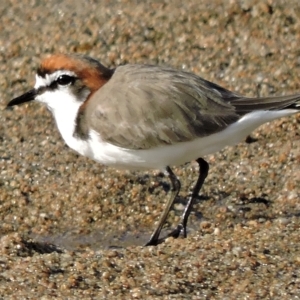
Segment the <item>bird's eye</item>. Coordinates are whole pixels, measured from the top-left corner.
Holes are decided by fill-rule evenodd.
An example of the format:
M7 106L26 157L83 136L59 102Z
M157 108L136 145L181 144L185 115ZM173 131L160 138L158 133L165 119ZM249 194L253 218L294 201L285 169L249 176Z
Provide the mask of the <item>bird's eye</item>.
M74 79L74 77L67 75L62 75L57 78L57 83L60 85L65 86L70 84L73 83Z

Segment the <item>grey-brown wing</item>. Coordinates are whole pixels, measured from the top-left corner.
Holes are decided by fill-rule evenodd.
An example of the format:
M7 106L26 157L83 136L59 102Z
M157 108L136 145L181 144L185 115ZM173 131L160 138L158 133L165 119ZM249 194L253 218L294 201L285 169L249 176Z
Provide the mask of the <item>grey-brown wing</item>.
M237 113L241 115L245 114L252 111L259 110L271 110L294 109L299 109L300 94L296 94L292 95L274 96L267 97L255 98L241 97L243 96L233 98L230 102L235 108Z
M85 119L89 126L100 133L103 140L117 146L132 149L146 149L183 142L190 141L198 137L202 137L222 130L240 118L229 101L237 96L231 92L190 73L179 72L172 69L153 66L128 65L117 68L111 79L90 99L86 114L90 117Z

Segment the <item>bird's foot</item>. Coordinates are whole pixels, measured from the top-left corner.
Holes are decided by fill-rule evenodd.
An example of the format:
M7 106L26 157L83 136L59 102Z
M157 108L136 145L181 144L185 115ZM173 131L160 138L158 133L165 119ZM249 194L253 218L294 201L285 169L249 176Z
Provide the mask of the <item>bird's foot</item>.
M177 238L178 238L181 232L183 231L183 234L185 238L186 236L186 229L182 224L178 224L178 226L172 231L165 236L166 237L155 239L157 240L150 240L147 244L146 242L145 246L155 246L160 244L164 242L166 242L164 241L170 237Z

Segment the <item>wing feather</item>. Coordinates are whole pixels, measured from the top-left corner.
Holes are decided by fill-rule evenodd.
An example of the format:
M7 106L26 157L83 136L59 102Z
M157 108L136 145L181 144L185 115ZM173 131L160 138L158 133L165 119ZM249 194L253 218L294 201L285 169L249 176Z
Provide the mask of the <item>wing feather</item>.
M156 147L190 141L196 138L203 137L221 131L247 113L255 110L294 109L299 109L300 95L283 96L259 98L247 98L234 93L193 74L172 69L155 66L139 65L127 65L117 68L113 76L90 100L86 112L81 121L87 123L87 128L92 128L99 132L103 140L117 146L132 149L148 149ZM92 116L88 118L84 116Z
M84 107L77 116L77 129L75 134L88 138L89 127L100 133L102 140L117 146L129 149L145 149L185 142L219 132L249 112L260 110L300 109L300 94L295 95L259 98L250 98L239 95L193 74L164 67L144 65L126 65L117 68L110 80L106 83L94 94L84 103Z
M136 65L125 65L117 68L112 78L91 97L85 114L91 116L82 120L98 132L103 140L117 146L132 149L146 149L188 141L221 131L240 117L236 112L234 106L230 104L230 100L239 96L193 74L171 69L154 66Z

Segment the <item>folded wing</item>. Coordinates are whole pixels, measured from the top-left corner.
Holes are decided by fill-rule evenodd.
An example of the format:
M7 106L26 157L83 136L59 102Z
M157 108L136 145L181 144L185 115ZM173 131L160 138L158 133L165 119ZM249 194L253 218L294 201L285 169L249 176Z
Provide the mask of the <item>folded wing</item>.
M280 109L288 106L295 102L294 98L285 96L277 98L253 99L243 97L192 74L158 66L132 65L126 65L117 68L111 79L90 98L85 115L89 115L89 119L83 116L80 121L84 122L100 134L102 140L117 146L130 149L147 149L189 141L221 131L250 111L260 109Z

